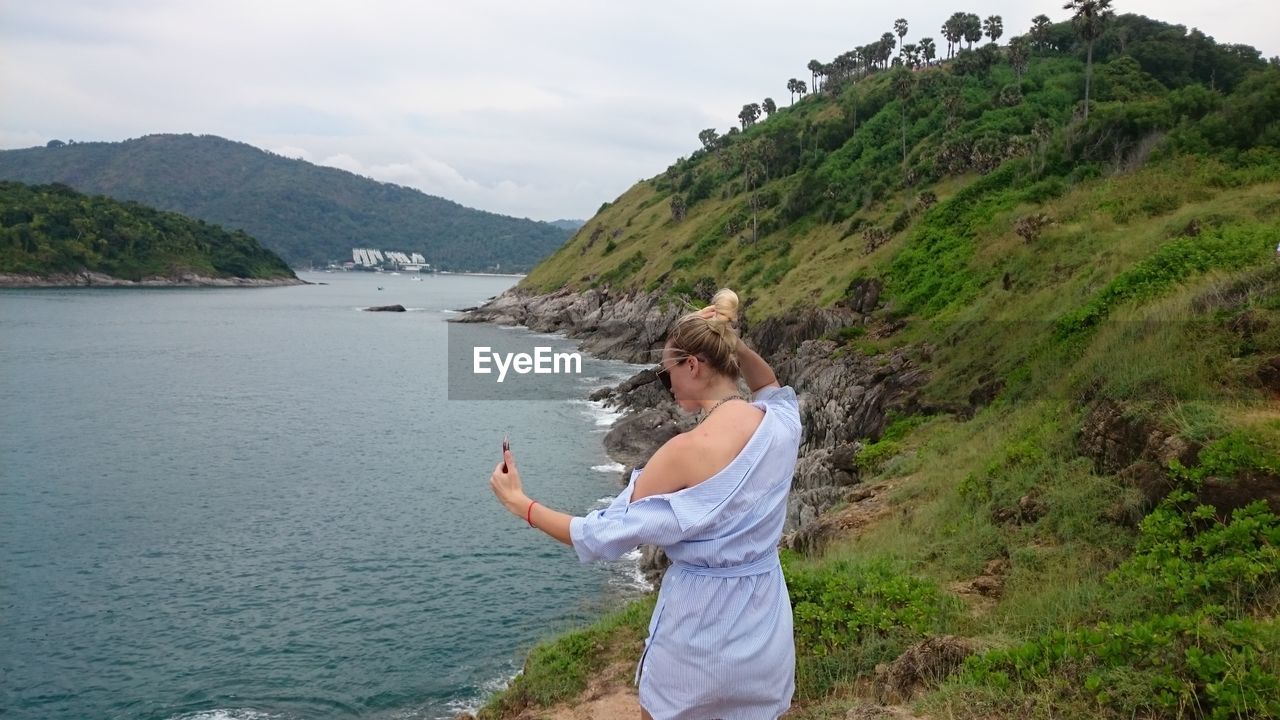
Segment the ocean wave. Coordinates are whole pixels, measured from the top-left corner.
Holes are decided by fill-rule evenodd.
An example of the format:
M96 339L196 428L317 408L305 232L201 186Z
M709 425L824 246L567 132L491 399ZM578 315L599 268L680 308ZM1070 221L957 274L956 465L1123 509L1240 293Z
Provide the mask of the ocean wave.
M170 720L276 720L284 716L245 708L228 709L218 709L189 713L175 716Z
M629 591L635 591L646 593L654 590L654 586L645 577L640 568L640 563L642 556L641 552L638 548L623 555L619 562L614 564L618 571L611 580L611 584L621 587Z
M609 406L603 401L576 398L567 400L570 404L583 406L582 414L592 420L597 429L608 429L623 415L622 411L616 410Z
M513 681L523 672L518 669L514 669L499 676L482 682L476 692L468 697L452 700L447 703L449 714L441 716L437 720L449 720L460 713L476 714L491 696L508 688Z

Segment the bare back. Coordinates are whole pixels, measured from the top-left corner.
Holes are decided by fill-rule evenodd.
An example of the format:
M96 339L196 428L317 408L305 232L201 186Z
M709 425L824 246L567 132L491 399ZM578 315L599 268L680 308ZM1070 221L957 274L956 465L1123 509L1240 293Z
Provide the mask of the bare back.
M764 411L745 401L733 401L725 404L699 425L670 439L654 454L637 480L632 496L633 501L651 495L673 492L697 485L724 469L741 453L764 419Z

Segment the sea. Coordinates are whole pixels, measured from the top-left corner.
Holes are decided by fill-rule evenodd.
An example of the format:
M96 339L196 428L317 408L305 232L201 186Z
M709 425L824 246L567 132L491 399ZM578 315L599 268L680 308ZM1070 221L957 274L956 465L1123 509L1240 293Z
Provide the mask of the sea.
M621 467L604 455L601 438L618 415L586 396L635 373L637 366L585 357L580 374L559 376L559 399L451 401L445 369L450 334L495 330L446 321L512 286L516 277L300 272L306 286L238 289L0 289L0 717L32 719L245 720L446 718L477 706L512 679L533 645L591 620L647 590L634 556L612 564L582 565L572 551L502 509L488 483L506 434L530 497L576 515L601 507L618 492ZM403 304L405 313L364 313L364 306ZM537 342L572 351L573 341L544 334Z

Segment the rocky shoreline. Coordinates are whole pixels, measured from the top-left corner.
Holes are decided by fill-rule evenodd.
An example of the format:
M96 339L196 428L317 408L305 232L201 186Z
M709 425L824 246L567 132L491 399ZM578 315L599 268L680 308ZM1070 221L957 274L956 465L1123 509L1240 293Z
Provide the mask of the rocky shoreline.
M272 287L311 284L296 277L268 278L211 277L190 273L184 273L173 276L152 276L136 281L118 278L98 272L81 272L43 275L0 273L0 288L52 288L75 287Z
M838 504L855 500L861 480L857 457L866 443L880 438L890 413L972 412L972 407L938 408L922 405L918 391L927 383L929 373L912 358L929 355L930 348L904 348L873 356L850 350L832 337L840 329L861 326L869 337L886 337L901 328L871 315L880 305L880 282L869 278L852 287L849 299L828 308L806 308L752 324L748 307L740 327L744 340L772 364L780 380L797 390L805 433L793 482L783 540L785 546L807 551L817 549L830 539L831 524L818 522L821 515ZM602 357L636 363L655 362L667 331L685 309L674 303L664 302L661 292L611 292L608 288L535 294L516 286L476 308L467 308L455 321L523 325L534 331L562 333L579 341L579 349ZM652 370L645 370L616 386L598 391L591 396L624 412L603 440L608 455L627 468L621 478L624 482L633 467L640 466L669 438L691 427L695 419L681 412L657 383ZM641 568L656 586L667 563L660 550L645 547ZM706 289L706 297L694 299L705 305L714 289Z

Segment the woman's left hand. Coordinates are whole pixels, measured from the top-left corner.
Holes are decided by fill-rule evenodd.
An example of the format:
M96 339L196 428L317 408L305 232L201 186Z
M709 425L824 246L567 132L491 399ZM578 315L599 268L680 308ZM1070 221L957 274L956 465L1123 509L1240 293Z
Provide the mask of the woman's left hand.
M521 479L510 450L505 450L504 455L504 461L496 465L490 480L491 488L498 499L510 512L523 518L528 499L523 492Z

